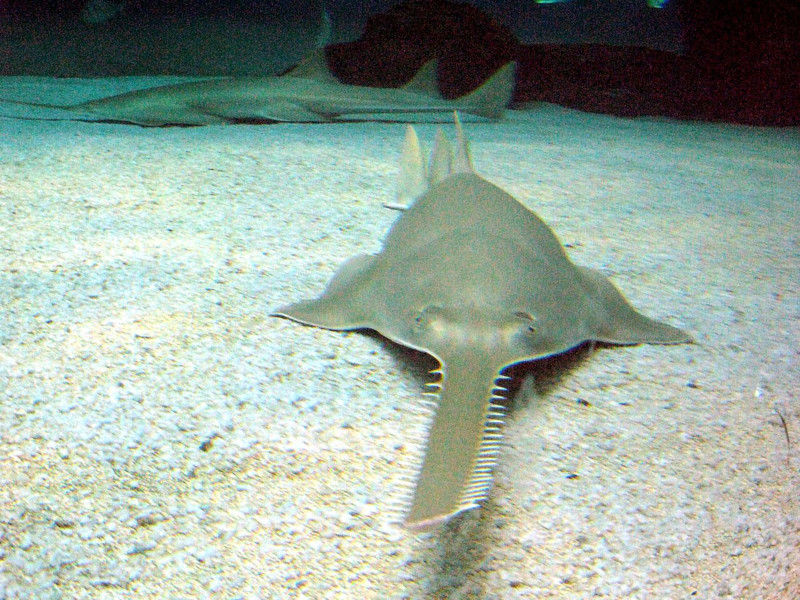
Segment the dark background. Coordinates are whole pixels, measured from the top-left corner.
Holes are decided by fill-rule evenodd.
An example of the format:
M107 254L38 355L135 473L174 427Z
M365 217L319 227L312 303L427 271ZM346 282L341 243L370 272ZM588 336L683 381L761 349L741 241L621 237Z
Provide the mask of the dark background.
M518 61L515 102L548 101L583 110L628 116L653 115L760 125L799 125L800 1L672 0L661 9L648 8L644 0L578 0L557 4L537 4L532 0L449 2L442 0L410 0L400 3L388 0L328 1L334 27L327 53L332 71L348 84L397 85L408 79L427 58L440 58L440 82L444 95L453 96L469 91L504 61ZM320 24L322 1L254 0L129 0L124 10L109 22L90 24L80 20L84 0L0 0L0 75L97 76L187 74L192 75L266 75L278 73L296 62L313 47Z

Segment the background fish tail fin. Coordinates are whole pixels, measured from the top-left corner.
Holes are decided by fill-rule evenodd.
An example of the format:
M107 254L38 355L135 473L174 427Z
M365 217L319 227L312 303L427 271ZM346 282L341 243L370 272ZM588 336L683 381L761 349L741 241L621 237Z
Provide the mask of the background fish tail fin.
M457 110L487 118L499 118L511 100L513 94L515 78L515 62L510 62L505 64L476 89L454 101Z

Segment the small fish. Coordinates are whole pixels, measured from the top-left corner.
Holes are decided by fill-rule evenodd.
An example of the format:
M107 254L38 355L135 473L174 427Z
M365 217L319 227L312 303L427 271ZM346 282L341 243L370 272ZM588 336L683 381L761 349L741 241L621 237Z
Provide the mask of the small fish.
M664 4L665 6L669 0L646 0L647 6L651 8L663 8ZM538 4L550 4L565 3L573 0L534 0Z

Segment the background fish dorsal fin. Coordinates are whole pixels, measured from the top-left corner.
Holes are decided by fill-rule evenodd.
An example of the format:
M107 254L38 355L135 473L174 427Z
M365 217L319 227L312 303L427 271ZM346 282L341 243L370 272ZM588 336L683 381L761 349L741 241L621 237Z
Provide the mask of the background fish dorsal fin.
M319 29L315 39L315 47L322 49L331 42L333 35L333 25L332 20L324 4L323 7Z
M337 79L329 69L324 48L316 48L310 53L296 66L284 74L284 76L318 80L323 81L339 83Z
M437 70L437 60L433 59L423 64L411 80L402 87L404 89L435 96L440 96L436 74Z

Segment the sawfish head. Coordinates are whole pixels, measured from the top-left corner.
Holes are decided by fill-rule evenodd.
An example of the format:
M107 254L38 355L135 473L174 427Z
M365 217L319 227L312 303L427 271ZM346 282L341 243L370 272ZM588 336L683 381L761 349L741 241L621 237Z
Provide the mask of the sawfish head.
M444 522L454 515L477 506L489 492L501 434L504 369L510 365L560 353L591 339L621 344L688 342L685 332L639 314L601 273L572 264L549 226L511 196L475 173L467 144L456 115L457 142L455 152L439 129L429 163L424 162L416 132L409 126L401 160L398 199L413 202L391 228L378 255L357 255L342 266L320 297L285 306L274 313L302 323L337 330L369 328L402 345L428 353L439 361L438 376L421 408L433 414L421 467L411 473L398 507L402 522L413 529L425 529Z

